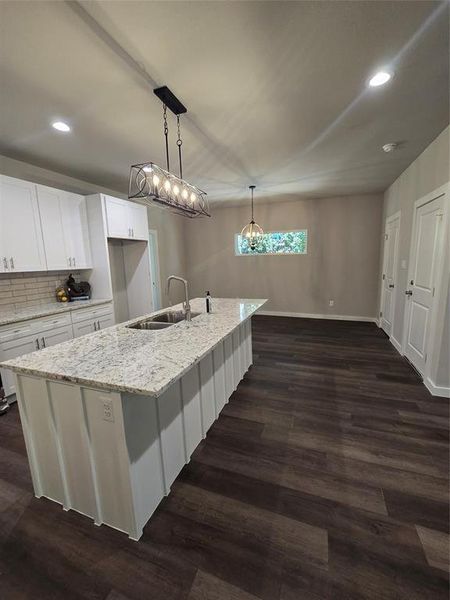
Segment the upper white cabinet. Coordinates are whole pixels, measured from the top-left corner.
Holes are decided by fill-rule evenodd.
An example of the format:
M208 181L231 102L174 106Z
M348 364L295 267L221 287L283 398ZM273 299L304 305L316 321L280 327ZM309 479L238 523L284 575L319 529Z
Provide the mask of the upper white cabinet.
M77 194L66 192L64 195L63 224L64 232L68 254L72 259L72 267L81 268L90 268L92 265L88 228L86 206L86 198Z
M0 176L0 272L24 272L69 269L75 268L81 269L92 267L85 198L79 195L5 176Z
M52 270L76 268L82 269L92 267L86 210L86 201L83 196L43 186L36 185L42 226L42 231L48 270Z
M45 186L37 185L37 190L40 214L41 215L42 231L47 265L47 269L51 270L66 269L72 267L68 249L66 245L65 231L63 225L64 199L64 192L51 188Z
M0 272L44 271L47 269L44 250L40 218L35 184L17 179L4 176L0 176Z
M109 196L105 196L105 202L106 214L108 237L115 238L125 239L148 240L148 228L146 207L141 205Z

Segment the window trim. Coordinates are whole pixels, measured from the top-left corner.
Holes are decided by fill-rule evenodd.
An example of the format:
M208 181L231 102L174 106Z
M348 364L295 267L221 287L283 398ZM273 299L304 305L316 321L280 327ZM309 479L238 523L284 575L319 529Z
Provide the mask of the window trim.
M234 246L235 256L239 257L260 256L306 256L308 253L308 229L304 228L302 229L276 230L270 231L265 231L264 234L281 233L306 232L305 252L300 253L292 252L280 252L248 253L240 253L238 250L238 239L241 234L239 233L235 233Z

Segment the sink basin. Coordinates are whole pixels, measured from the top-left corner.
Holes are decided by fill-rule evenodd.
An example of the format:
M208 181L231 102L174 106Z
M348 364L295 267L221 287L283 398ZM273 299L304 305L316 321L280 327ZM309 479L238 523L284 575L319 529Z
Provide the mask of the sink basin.
M178 322L184 321L185 317L183 311L167 311L151 317L149 318L131 325L126 326L129 328L143 330L160 330L169 327ZM202 313L191 313L191 318L193 318L200 315Z
M128 325L127 328L142 330L161 330L171 326L173 323L154 322L149 320L145 320L140 322L139 322L132 325Z
M174 324L183 321L185 318L183 311L167 311L154 316L150 318L151 322ZM191 319L199 315L201 313L191 313Z

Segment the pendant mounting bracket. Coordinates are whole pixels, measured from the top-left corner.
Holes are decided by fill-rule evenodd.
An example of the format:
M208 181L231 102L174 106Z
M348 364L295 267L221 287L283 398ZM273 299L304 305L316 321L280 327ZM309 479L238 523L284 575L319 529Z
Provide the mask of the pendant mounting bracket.
M153 90L155 95L159 98L164 105L171 110L171 112L177 116L186 113L187 109L177 97L173 93L167 86L163 86Z

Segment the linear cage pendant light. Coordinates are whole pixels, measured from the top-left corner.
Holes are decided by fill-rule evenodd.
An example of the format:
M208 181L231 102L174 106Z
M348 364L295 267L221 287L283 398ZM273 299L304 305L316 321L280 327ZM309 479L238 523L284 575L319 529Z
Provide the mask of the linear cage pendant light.
M183 179L182 158L182 143L180 125L180 115L188 111L185 107L172 92L168 87L164 86L153 91L163 103L163 117L166 155L166 170L152 162L148 162L132 165L130 171L128 199L147 206L158 205L167 208L173 212L191 218L206 216L210 216L206 193ZM167 107L173 112L177 119L177 140L179 164L179 177L170 172L169 139L169 132L167 120Z
M254 193L255 185L250 185L249 188L251 191L251 221L243 228L241 232L241 236L247 240L249 246L252 251L256 249L261 238L263 234L263 230L254 220Z

